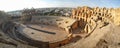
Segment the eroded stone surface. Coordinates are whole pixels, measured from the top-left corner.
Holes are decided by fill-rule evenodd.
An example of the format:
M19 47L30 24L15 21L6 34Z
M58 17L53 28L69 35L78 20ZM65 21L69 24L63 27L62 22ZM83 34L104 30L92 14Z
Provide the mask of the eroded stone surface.
M62 42L63 44L51 44L52 47L51 48L53 48L54 45L59 45L59 46L62 46L61 48L119 48L120 47L120 42L119 41L120 40L119 33L120 32L119 28L120 29L120 27L117 27L113 25L119 25L120 23L119 17L120 15L119 15L119 9L113 9L111 8L111 9L108 9L108 8L99 8L99 7L96 7L96 8L90 8L90 7L84 6L84 7L78 7L78 8L73 9L71 18L74 18L69 20L67 17L64 21L60 21L64 19L60 18L58 19L58 18L54 18L53 20L51 20L51 17L49 17L48 18L47 17L44 19L44 17L43 18L33 17L32 15L31 17L28 17L28 19L31 18L31 20L27 20L27 21L22 22L23 24L25 24L24 26L30 23L32 23L32 24L38 24L42 22L44 25L51 25L51 24L60 27L60 28L63 28L63 30L62 30L63 32L59 33L62 34L64 36L64 34L61 33L64 33L64 31L63 30L66 30L67 31L67 33L72 33L67 36L71 36L71 34L73 35L72 37L77 37L77 38L72 38L76 40L71 40L72 42L70 44L65 45L66 44L66 41L65 42ZM0 45L1 48L8 48L9 47L9 48L37 48L30 45L27 45L17 41L15 40L14 39L8 36L11 36L15 34L10 34L6 36L6 35L4 36L2 35L2 31L0 35L0 42L1 42ZM28 38L32 38L32 39L34 38L34 39L36 39L36 40L43 40L41 39L37 35L36 38L33 37L33 38L32 37L30 37L30 34L32 34L31 36L32 36L33 34L37 34L32 32L30 33L29 31L32 31L33 28L36 28L36 27L33 26L33 28L29 30L26 29L24 31L27 30L27 32L29 32L30 34L27 33L26 36L29 36ZM49 29L50 27L52 28L51 26L48 26L47 28L39 28L39 27L37 27L37 29L34 30L40 30L40 29L47 30L47 31L52 31L51 29ZM58 36L55 36L55 38L54 39L49 36L49 38L46 38L51 41L53 39L53 40L56 40L58 36L61 36L58 34ZM60 30L57 30L58 29L53 27L53 30L56 29L55 31L57 31L55 33L58 31L59 32ZM43 34L40 34L40 37L42 37ZM4 30L4 31L9 32L7 30ZM73 27L70 27L71 25L73 25ZM5 27L9 27L9 25ZM45 38L46 37L46 35L43 38ZM24 40L20 40L24 42ZM38 32L38 31L35 31L35 32ZM19 38L16 38L18 40ZM74 19L76 19L75 21ZM14 38L15 36L13 36ZM61 40L62 38L60 38ZM63 46L64 44L65 46ZM32 25L29 25L32 26ZM13 33L13 32L10 32ZM78 20L76 21L76 20ZM57 21L59 21L57 22ZM115 23L113 24L113 23ZM71 29L71 28L73 28ZM45 39L45 40L47 40ZM31 17L32 17L32 18ZM52 21L53 21L53 22ZM72 22L71 22L72 21ZM10 24L10 23L9 23ZM37 25L38 26L38 25ZM27 28L27 27L26 27ZM69 29L70 29L70 30ZM24 33L25 33L25 32ZM34 43L34 42L33 42ZM32 44L32 43L31 43ZM38 45L39 46L39 45ZM41 47L42 48L42 47Z

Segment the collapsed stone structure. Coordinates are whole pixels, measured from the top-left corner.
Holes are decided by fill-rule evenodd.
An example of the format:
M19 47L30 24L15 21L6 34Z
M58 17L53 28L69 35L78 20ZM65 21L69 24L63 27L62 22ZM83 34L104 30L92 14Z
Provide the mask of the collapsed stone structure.
M119 25L120 20L118 19L120 19L119 16L120 18L119 11L118 10L120 9L107 8L103 7L105 8L98 8L100 7L93 8L89 8L91 7L83 6L85 7L80 7L73 9L72 15L71 18L77 19L79 21L83 19L84 20L80 22L88 22L86 24L91 24L91 21L89 20L93 20L97 25L95 29L90 36L87 36L87 38L79 40L79 41L73 44L64 46L61 48L98 48L102 47L101 48L107 47L108 48L112 48L108 46L101 47L104 43L102 44L100 43L100 47L99 47L95 47L99 44L100 41L101 43L102 38L105 38L103 37L107 35L105 34L111 33L109 32L113 32L110 34L114 35L112 34L116 32L112 31L115 29L113 27L115 23L115 25ZM105 39L107 40L111 39L111 36L109 39ZM108 43L109 44L106 40L106 45ZM84 28L85 31L87 29L85 28ZM83 25L85 24L84 23L82 23ZM88 26L86 25L85 25L85 27ZM93 25L95 25L94 23ZM79 27L81 27L80 25ZM89 35L89 32L88 33ZM114 43L114 40L113 41ZM110 45L113 43L109 42L112 43Z
M53 48L67 44L71 41L72 37L72 27L74 30L74 25L76 21L77 20L68 17L64 17L52 16L32 16L31 20L23 22L22 23L22 24L17 22L9 21L1 24L1 28L4 33L5 31L5 34L10 35L10 37L23 43L39 47L44 48ZM11 32L13 33L8 33Z
M112 22L114 17L112 13L113 12L113 8L109 9L108 9L104 7L105 8L100 8L98 7L92 8L85 6L84 7L80 7L76 8L73 9L71 18L77 19L79 23L77 24L80 24L76 26L83 28L85 32L90 33L93 28L95 28L95 23L100 22L101 22L101 27L105 25L106 24L108 24L111 20Z
M20 22L12 22L14 21L6 22L1 24L1 30L6 34L12 38L23 43L24 43L35 46L43 48L53 48L62 46L67 44L73 41L71 40L77 36L79 36L83 38L88 37L92 34L96 27L98 27L98 23L99 24L99 28L101 28L109 24L110 22L115 20L115 15L117 14L112 14L114 11L115 13L114 9L101 8L95 7L97 8L92 8L85 6L83 7L74 8L72 11L72 15L71 17L67 17L51 16L32 16L30 15L35 13L33 12L29 12L28 10L28 14L24 14L21 19ZM13 33L8 33L11 32Z

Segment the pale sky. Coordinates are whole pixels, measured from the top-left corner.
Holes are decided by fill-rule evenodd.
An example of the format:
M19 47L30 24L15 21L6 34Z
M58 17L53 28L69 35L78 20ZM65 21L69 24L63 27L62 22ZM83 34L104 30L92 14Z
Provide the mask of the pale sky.
M26 8L32 8L32 7L36 8L40 8L53 7L71 7L84 6L97 7L95 6L104 7L109 7L107 8L111 7L115 8L118 7L116 8L120 7L120 0L1 0L0 3L0 10L6 11L10 11L19 10Z

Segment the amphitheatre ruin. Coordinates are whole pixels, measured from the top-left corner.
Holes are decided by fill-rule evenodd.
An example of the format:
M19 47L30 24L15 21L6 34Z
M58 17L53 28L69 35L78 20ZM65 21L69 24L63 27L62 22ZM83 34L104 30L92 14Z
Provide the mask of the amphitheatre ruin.
M30 14L35 14L35 12L31 12L23 14L17 21L15 20L10 20L5 22L1 22L0 25L1 32L4 33L4 34L17 42L24 44L25 44L36 47L41 48L98 48L102 47L102 45L100 46L100 42L102 41L106 43L106 41L103 37L107 34L113 31L113 28L115 28L115 26L119 26L120 24L120 13L120 9L108 8L103 8L95 7L93 8L85 6L84 7L80 7L74 8L72 9L71 14L70 16L40 16L32 15ZM104 47L110 47L106 45L104 45L103 46ZM118 27L119 28L117 32L119 32L120 30L119 30L120 28ZM15 44L19 44L17 43L12 43ZM117 16L119 17L116 17Z

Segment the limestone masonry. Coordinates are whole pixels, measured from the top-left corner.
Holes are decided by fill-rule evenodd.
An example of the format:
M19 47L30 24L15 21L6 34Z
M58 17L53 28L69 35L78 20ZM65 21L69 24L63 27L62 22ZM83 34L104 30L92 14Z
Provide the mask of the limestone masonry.
M93 42L92 41L94 40L88 40L90 38L95 38L92 36L99 37L97 38L99 39L94 42L93 43L96 44L99 40L102 35L103 37L103 33L101 36L94 35L96 32L97 29L99 34L100 29L104 31L109 31L107 30L102 29L105 27L109 27L112 23L110 22L112 22L116 25L120 25L120 17L115 17L120 15L118 10L120 10L120 9L107 8L103 7L105 8L98 8L100 7L91 8L86 6L80 7L74 8L72 9L71 14L67 13L64 13L67 15L63 16L62 15L60 16L47 16L41 15L43 16L38 15L39 13L33 9L31 10L23 10L22 15L19 19L15 20L11 20L9 21L3 22L0 24L0 28L4 34L17 41L21 43L37 47L42 48L54 48L58 47L65 48L63 47L70 48L68 47L74 48L74 47L78 48L79 47L84 48L82 47L87 48L87 47L83 45L87 44L86 42L91 42L89 41ZM91 45L90 47L94 47L95 46L91 43ZM86 41L81 41L84 40ZM54 15L56 15L55 13ZM89 44L90 44L90 43L87 43ZM57 13L57 10L56 11ZM116 13L117 12L119 13ZM76 45L73 45L74 44ZM81 45L78 45L79 44ZM79 46L76 46L77 45Z

